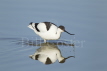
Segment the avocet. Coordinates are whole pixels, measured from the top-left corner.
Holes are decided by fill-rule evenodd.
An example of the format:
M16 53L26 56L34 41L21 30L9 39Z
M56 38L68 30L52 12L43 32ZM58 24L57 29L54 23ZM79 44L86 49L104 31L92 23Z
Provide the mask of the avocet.
M52 44L54 43L43 43L39 45L41 45L40 49L39 47L34 54L29 56L31 58L35 60L39 60L41 62L45 64L51 64L57 61L58 59L59 63L64 63L66 60L67 59L71 57L76 57L74 56L70 56L66 57L66 58L62 56L60 49L55 45Z
M34 30L34 32L42 38L43 38L45 43L46 43L46 40L58 40L60 37L62 32L65 32L71 35L75 35L73 34L72 34L66 31L64 26L62 26L62 25L58 27L59 26L57 26L53 23L49 22L45 22L35 23L31 22L28 27L33 30Z

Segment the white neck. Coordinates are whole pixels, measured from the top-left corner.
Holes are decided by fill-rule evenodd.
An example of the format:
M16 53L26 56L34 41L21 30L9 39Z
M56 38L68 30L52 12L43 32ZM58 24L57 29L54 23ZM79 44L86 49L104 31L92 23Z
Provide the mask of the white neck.
M56 52L58 53L56 55L59 62L63 60L64 58L61 54L60 50Z
M60 37L62 32L63 32L59 27L56 33L57 37L61 38Z

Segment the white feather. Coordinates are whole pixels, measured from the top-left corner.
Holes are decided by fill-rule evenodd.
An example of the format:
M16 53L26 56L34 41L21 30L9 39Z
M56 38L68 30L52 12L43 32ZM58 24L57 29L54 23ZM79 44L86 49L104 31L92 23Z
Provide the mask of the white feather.
M37 27L40 31L41 33L46 32L47 32L46 26L45 23L39 23L37 26Z

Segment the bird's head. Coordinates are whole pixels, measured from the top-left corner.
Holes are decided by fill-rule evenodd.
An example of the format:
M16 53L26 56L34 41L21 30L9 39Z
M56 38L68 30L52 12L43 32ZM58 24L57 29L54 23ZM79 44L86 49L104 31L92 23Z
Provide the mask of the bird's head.
M62 26L57 27L59 28L61 32L65 32L69 34L70 35L74 35L76 34L72 34L66 31L64 26L60 25Z

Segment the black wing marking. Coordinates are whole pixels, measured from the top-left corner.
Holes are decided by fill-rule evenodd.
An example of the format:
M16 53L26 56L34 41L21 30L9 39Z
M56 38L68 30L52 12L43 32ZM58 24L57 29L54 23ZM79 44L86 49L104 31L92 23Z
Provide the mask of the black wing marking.
M47 31L49 30L52 24L51 22L42 22L45 23Z
M49 57L46 59L45 65L46 64L52 64L52 62Z
M37 27L37 25L40 23L35 23L35 27L38 32L40 32L40 31Z
M35 60L38 60L40 54L38 54L35 56Z

